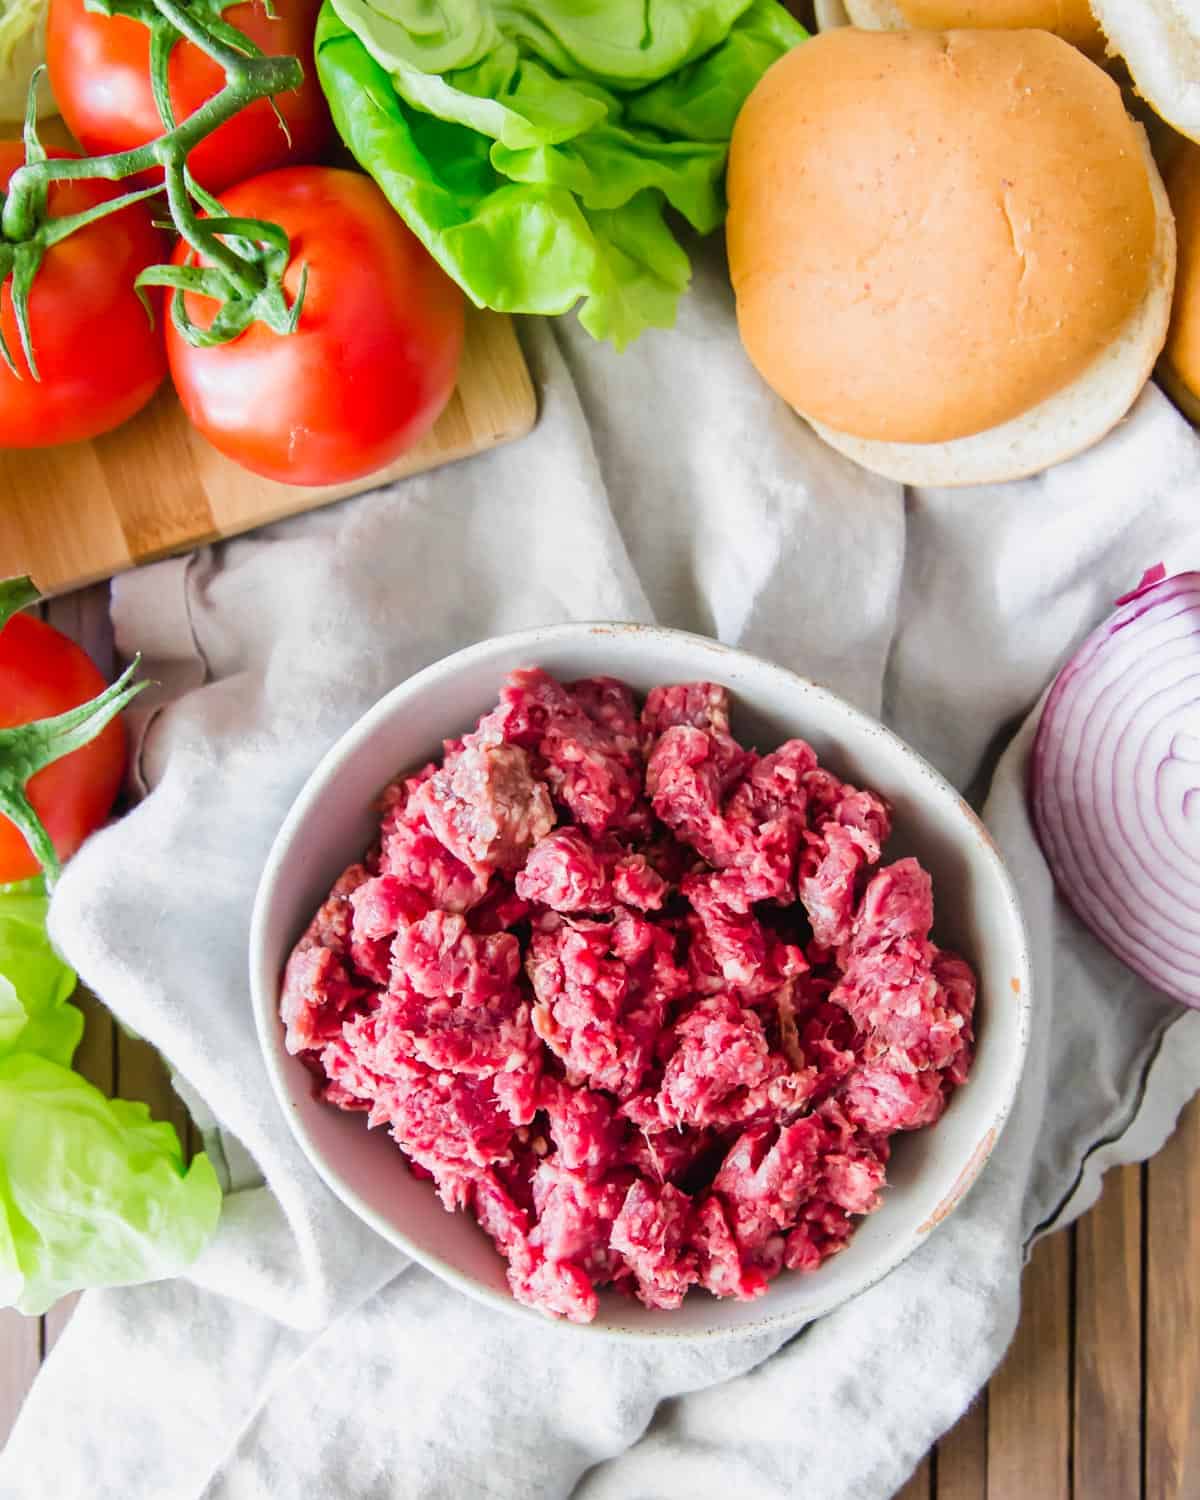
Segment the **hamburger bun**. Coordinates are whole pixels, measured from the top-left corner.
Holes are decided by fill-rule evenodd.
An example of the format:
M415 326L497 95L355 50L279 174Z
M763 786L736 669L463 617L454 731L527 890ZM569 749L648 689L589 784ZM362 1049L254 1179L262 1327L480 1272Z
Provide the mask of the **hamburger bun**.
M844 0L843 12L848 23L864 29L881 30L925 29L942 31L957 29L1043 29L1054 33L1094 58L1104 56L1106 40L1087 0ZM837 24L833 10L826 10L832 24ZM818 7L818 23L826 29Z
M876 471L911 484L962 484L1014 478L1041 469L1092 444L1123 416L1145 382L1165 339L1174 275L1174 234L1170 206L1141 129L1126 114L1116 84L1075 49L1045 31L881 32L842 29L802 44L773 66L750 96L735 127L729 164L728 258L743 341L759 372L829 443Z
M1162 119L1193 140L1200 140L1200 6L1193 0L1092 0L1092 8L1108 40L1109 51L1123 57L1136 89Z
M1160 380L1180 409L1195 423L1200 423L1200 147L1189 141L1180 141L1173 147L1164 169L1165 181L1175 215L1178 241L1178 266L1174 301L1169 331L1160 368Z

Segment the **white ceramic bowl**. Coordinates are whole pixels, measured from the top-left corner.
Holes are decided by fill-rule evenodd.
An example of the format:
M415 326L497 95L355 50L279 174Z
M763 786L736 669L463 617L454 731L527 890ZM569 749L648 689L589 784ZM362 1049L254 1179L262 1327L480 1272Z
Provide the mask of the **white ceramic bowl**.
M292 946L342 869L359 858L376 831L370 805L392 776L439 753L441 739L462 733L496 702L502 677L518 665L537 664L563 680L608 673L644 692L657 684L705 679L724 683L733 691L738 736L764 751L795 735L811 741L821 760L842 777L885 794L894 805L896 830L885 857L915 853L934 876L937 939L967 956L979 974L978 1051L972 1072L936 1127L897 1138L883 1206L861 1223L846 1249L812 1273L782 1273L762 1298L746 1304L693 1292L677 1312L652 1311L619 1294L602 1293L596 1321L577 1330L636 1338L722 1336L817 1317L879 1279L915 1249L961 1200L987 1160L1007 1116L1019 1080L1029 1029L1030 969L1022 918L1012 883L987 832L963 800L930 766L887 729L824 689L774 665L698 636L654 626L573 623L537 629L482 642L435 663L393 690L342 737L313 772L279 832L262 875L252 926L250 964L256 1019L266 1063L282 1108L305 1154L335 1193L375 1230L452 1286L524 1319L541 1317L510 1298L501 1257L468 1214L444 1212L430 1184L410 1176L385 1130L367 1131L363 1118L318 1101L308 1069L285 1051L277 1008L281 972Z

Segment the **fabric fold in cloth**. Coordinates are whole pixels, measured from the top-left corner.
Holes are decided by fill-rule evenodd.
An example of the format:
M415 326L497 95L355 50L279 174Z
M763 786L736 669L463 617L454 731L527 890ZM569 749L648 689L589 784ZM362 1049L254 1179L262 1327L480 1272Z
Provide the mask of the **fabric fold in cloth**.
M568 319L523 328L541 403L539 427L523 443L118 580L113 611L122 651L141 650L161 687L138 703L137 778L150 795L71 863L52 909L53 932L69 958L122 1021L161 1048L204 1113L230 1189L217 1239L184 1282L88 1295L42 1373L0 1465L0 1495L166 1500L306 1494L343 1500L480 1495L665 1500L726 1490L748 1500L817 1492L826 1500L883 1500L990 1376L1017 1323L1020 1269L1030 1240L1091 1201L1101 1167L1155 1150L1200 1077L1200 1018L1168 1004L1101 950L1057 902L1025 813L1024 782L1035 706L1057 664L1147 565L1189 566L1200 444L1153 386L1101 447L1034 480L989 490L905 493L829 451L755 376L739 346L720 254L710 246L675 331L648 335L625 357L596 346ZM248 1000L245 945L258 873L289 803L323 752L382 693L424 664L485 635L566 618L652 619L718 636L819 680L890 722L961 787L977 793L1021 890L1035 955L1035 1026L1028 1067L1011 1121L985 1174L959 1210L892 1276L816 1324L719 1343L631 1345L507 1318L450 1290L362 1227L308 1168L275 1104L260 1057Z

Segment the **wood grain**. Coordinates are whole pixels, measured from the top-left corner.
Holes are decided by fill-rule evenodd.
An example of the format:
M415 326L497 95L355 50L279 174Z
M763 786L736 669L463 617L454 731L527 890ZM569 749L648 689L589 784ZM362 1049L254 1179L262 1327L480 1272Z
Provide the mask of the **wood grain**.
M968 1411L953 1430L938 1443L936 1453L936 1482L933 1500L988 1500L988 1397L986 1391Z
M65 1329L78 1304L81 1294L77 1292L63 1297L42 1318L43 1338L43 1359L48 1356L55 1346L61 1334Z
M1148 1167L1146 1200L1147 1286L1146 1313L1145 1500L1195 1500L1200 1493L1200 1209L1200 1100L1194 1100L1184 1113L1177 1132Z
M1136 1500L1141 1486L1142 1420L1142 1239L1141 1168L1133 1166L1110 1171L1095 1210L1079 1223L1076 1233L1075 1344L1075 1397L1073 1405L1073 1494L1093 1500Z
M528 433L537 417L536 397L511 318L470 309L458 386L433 431L404 457L384 471L351 484L316 488L283 485L252 475L218 454L190 425L168 386L134 420L92 442L39 450L0 450L0 574L30 573L46 594L61 593L144 562L227 536L493 448Z
M987 1500L1070 1500L1071 1288L1071 1235L1064 1231L1038 1243L1023 1277L1021 1322L1012 1346L989 1389Z
M201 473L193 457L194 441L200 441L188 424L168 382L137 419L99 437L89 444L98 459L106 494L116 514L124 544L133 563L145 562L175 551L183 538L193 547L220 535ZM247 494L240 480L237 487L239 497Z
M0 1311L0 1446L4 1442L41 1360L55 1345L78 1300L75 1296L63 1299L41 1319L24 1316L11 1310ZM114 1093L114 1024L108 1011L87 991L78 989L72 999L84 1013L85 1027L83 1038L74 1060L74 1068L107 1094Z
M895 1500L934 1500L931 1458L927 1456L918 1466L909 1480L896 1495Z
M174 1125L186 1152L188 1145L189 1117L186 1109L171 1083L169 1067L151 1045L138 1038L126 1034L118 1028L116 1034L115 1090L121 1097L143 1101L148 1104L155 1119L168 1120Z
M40 1329L38 1319L25 1317L10 1308L0 1311L0 1447L5 1442L40 1363Z

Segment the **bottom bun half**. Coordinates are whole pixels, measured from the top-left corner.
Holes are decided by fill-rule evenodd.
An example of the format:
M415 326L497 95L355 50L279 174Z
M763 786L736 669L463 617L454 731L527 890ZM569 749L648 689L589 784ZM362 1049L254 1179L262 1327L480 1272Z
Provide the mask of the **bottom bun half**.
M1081 452L1094 444L1123 418L1146 383L1167 337L1175 277L1176 241L1174 220L1163 183L1143 133L1142 140L1157 217L1157 233L1148 292L1116 340L1071 384L1015 419L974 435L942 443L892 443L861 438L833 429L799 411L824 441L865 468L906 485L941 487L1001 482L1026 477Z
M1190 138L1200 141L1200 7L1192 0L1090 0L1092 10L1108 39L1110 53L1117 53L1124 59L1136 89L1162 119Z

